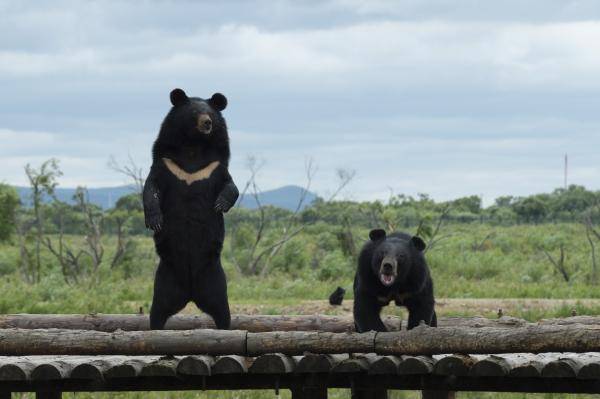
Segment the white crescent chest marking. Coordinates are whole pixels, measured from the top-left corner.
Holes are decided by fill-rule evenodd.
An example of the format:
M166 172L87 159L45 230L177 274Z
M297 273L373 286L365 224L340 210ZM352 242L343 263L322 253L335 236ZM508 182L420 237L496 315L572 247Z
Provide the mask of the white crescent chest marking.
M210 177L213 171L219 166L220 162L218 161L214 161L202 169L192 173L188 173L182 169L169 158L162 158L163 162L170 172L180 180L185 181L188 186L192 184L193 182L206 179Z

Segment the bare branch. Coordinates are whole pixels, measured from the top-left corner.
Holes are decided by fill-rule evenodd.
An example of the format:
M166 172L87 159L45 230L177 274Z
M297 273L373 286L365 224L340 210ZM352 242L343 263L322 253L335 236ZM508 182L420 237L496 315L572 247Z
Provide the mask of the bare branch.
M128 163L123 165L120 164L112 154L110 157L107 166L112 170L125 176L133 181L135 191L141 195L143 191L143 188L145 180L143 173L143 169L137 165L132 156L128 153Z
M334 200L337 196L354 178L357 171L348 169L338 168L336 172L338 180L338 185L336 189L327 201L330 202Z
M565 281L569 283L570 277L565 266L565 255L564 246L562 243L559 248L560 252L560 256L558 261L553 258L551 254L544 249L542 250L548 259L559 273L560 273Z

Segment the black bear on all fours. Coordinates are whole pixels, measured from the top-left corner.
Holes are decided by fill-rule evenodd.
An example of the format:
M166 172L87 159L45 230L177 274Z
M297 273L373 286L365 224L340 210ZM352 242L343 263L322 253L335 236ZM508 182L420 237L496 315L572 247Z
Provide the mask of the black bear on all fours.
M174 89L169 96L173 106L165 118L152 150L153 163L144 187L143 197L146 226L154 231L155 247L160 260L155 277L153 301L150 313L150 325L152 329L162 329L168 318L183 308L189 301L193 301L200 309L210 315L219 329L228 329L230 325L230 314L228 302L226 280L220 258L224 237L224 225L223 212L227 212L236 202L239 193L227 169L230 156L229 141L226 124L221 112L227 105L226 97L219 93L215 94L208 100L187 96L182 89Z
M437 326L437 320L434 308L433 284L428 267L423 254L426 245L421 238L398 232L387 235L385 231L380 229L371 230L369 235L370 239L363 247L359 256L358 267L354 282L354 318L357 332L378 331L388 331L380 317L381 309L392 301L398 306L405 306L409 311L408 329L415 327L422 321L431 326Z

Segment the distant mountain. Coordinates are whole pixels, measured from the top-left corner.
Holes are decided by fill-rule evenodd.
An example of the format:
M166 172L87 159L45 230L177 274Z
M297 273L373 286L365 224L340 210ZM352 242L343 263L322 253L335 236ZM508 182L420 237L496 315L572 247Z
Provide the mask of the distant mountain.
M134 192L134 186L116 186L118 187L94 188L88 188L88 193L90 202L104 209L107 209L113 207L118 199L123 196ZM61 201L72 204L74 203L73 196L76 192L76 188L55 188L55 196ZM22 203L28 206L31 204L30 195L31 189L28 187L15 187L20 197ZM50 198L45 198L46 203L50 201Z
M290 210L294 210L297 208L299 200L302 194L303 188L292 185L288 185L275 189L262 192L259 195L259 200L262 205L270 205ZM242 200L239 206L250 209L257 209L257 204L255 198L247 193ZM311 205L318 195L309 191L306 196L301 208L301 210Z
M265 191L259 194L259 200L264 205L270 205L290 210L295 210L303 189L300 187L291 185L271 190ZM119 198L123 196L134 192L134 186L116 186L118 187L95 188L88 188L90 202L104 209L112 208ZM75 188L57 188L54 193L59 200L73 204L73 196L76 190ZM20 197L23 204L30 205L30 188L26 187L15 187ZM257 208L255 198L247 194L243 199L240 206L251 209ZM308 192L302 207L303 209L311 204L318 197L314 193ZM50 201L47 197L45 200Z

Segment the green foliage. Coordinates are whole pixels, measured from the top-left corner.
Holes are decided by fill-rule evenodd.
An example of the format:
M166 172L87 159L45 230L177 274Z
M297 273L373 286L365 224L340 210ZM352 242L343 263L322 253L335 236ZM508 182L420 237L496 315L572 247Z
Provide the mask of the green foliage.
M18 205L19 205L19 198L17 192L13 187L6 184L0 183L0 242L8 240L14 231L15 218Z

